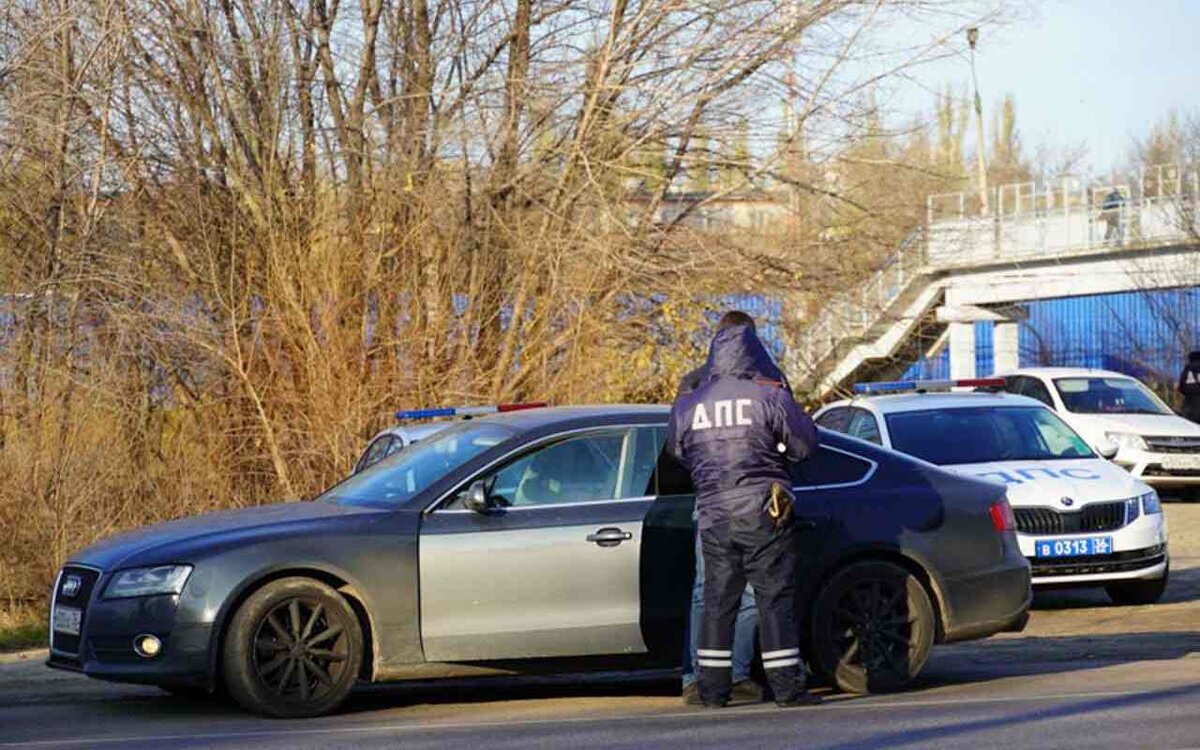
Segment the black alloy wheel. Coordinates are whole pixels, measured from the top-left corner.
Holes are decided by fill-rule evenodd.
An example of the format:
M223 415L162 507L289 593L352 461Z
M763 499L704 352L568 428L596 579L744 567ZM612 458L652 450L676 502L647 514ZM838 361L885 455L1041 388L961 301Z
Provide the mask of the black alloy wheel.
M889 562L869 561L852 564L835 574L822 589L814 604L812 624L812 646L815 668L836 682L840 689L856 693L890 692L905 687L921 672L933 644L935 626L932 606L923 586L908 570Z
M302 717L319 715L333 710L344 700L356 682L362 659L362 634L355 614L341 595L323 583L306 578L288 578L272 582L252 594L239 608L232 621L226 638L224 658L225 681L232 697L248 710L278 717Z

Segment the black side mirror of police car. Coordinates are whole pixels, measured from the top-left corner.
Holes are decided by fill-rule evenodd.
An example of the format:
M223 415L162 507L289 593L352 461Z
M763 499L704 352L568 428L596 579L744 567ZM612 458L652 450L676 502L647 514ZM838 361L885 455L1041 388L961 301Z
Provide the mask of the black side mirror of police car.
M464 504L466 508L478 513L485 514L489 512L494 506L494 504L489 496L486 486L483 480L478 480L472 483L464 494Z

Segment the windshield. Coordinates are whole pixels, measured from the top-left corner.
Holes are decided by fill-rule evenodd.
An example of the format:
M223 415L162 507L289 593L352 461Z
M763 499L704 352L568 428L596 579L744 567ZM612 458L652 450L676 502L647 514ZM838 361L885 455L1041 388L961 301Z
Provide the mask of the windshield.
M464 422L419 441L339 483L322 495L318 500L346 505L383 506L393 507L402 504L422 492L439 479L481 453L516 434L512 429L496 424Z
M1078 377L1054 379L1054 383L1068 411L1084 414L1164 414L1169 415L1173 413L1147 388L1137 380L1125 377Z
M998 406L959 408L894 413L885 416L893 448L939 465L966 464L1018 460L1044 460L1090 458L1095 457L1084 440L1051 411L1042 407L1026 406Z

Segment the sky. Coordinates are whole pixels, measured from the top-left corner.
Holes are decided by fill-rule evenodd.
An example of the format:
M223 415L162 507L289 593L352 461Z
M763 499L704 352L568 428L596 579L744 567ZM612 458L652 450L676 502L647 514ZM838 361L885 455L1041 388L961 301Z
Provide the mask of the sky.
M1033 0L1022 17L993 28L982 27L976 62L989 140L992 117L1004 93L1015 95L1018 127L1028 154L1040 143L1054 149L1081 146L1087 148L1082 171L1100 175L1127 162L1133 138L1145 136L1153 123L1172 109L1200 113L1200 0ZM915 75L916 84L902 94L899 104L909 110L932 110L932 93L949 83L958 91L970 81L966 59L947 59L921 68Z

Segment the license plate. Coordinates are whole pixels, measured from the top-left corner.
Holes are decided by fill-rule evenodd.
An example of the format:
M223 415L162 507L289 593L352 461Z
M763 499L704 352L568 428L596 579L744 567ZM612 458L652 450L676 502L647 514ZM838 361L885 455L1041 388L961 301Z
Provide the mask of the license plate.
M59 605L55 605L53 613L54 627L55 632L59 632L69 635L79 635L81 626L81 609Z
M1112 538L1109 536L1068 539L1038 540L1035 544L1035 556L1040 558L1047 557L1068 557L1112 554Z
M1195 470L1200 469L1200 454L1192 455L1186 455L1164 456L1162 463L1164 468L1170 470Z

